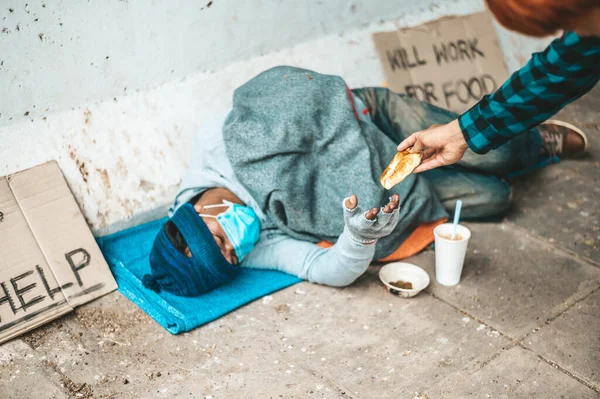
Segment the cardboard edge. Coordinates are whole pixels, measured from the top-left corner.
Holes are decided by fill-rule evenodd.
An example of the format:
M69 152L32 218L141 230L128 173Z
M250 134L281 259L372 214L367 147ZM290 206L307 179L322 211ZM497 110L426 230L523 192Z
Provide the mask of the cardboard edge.
M57 309L63 309L50 317L46 318L41 318L36 322L30 325L25 328L15 328L11 333L4 336L0 337L0 345L19 337L26 333L34 330L69 313L70 313L75 309L65 302L65 306Z
M49 270L55 281L59 281L55 271L46 254L41 246L37 235L32 227L29 219L23 209L20 203L15 197L16 203L20 210L28 227L31 232L40 251L49 268ZM14 190L11 181L16 177L26 173L35 173L35 170L46 167L51 164L59 172L64 180L64 176L60 168L55 160L52 160L30 168L25 169L7 176L7 181L9 188L14 196ZM60 293L64 298L68 307L72 310L75 308L69 301L69 299L61 288ZM21 334L29 330L28 328L20 332ZM41 320L45 320L42 317ZM19 329L15 330L19 332Z
M10 181L16 177L26 172L31 173L31 171L44 167L49 164L54 164L61 173L62 175L62 169L61 171L57 161L55 160L51 160L28 168L27 168L14 173L9 174L5 176L10 184Z
M485 14L491 21L491 17L490 13L487 9L485 10L463 15L454 14L450 15L443 16L417 25L405 26L398 26L396 29L387 31L379 31L371 33L371 37L374 37L378 35L388 34L400 32L408 30L421 30L425 32L430 32L431 30L430 26L432 26L455 19L462 19L481 14Z

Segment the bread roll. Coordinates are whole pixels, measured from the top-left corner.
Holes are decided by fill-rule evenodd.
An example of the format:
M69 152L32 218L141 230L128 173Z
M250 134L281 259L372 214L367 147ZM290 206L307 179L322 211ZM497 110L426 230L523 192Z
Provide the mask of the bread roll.
M394 157L389 165L384 171L380 178L380 182L385 189L390 189L405 179L422 161L422 153L410 153L408 148L407 150L397 153Z

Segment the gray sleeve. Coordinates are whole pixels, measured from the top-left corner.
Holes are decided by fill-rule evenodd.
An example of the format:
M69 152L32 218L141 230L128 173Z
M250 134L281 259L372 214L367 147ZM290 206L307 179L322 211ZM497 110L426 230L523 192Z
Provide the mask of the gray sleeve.
M375 244L363 244L350 239L346 231L340 236L338 241L333 247L326 249L309 242L294 239L280 232L272 230L262 231L259 241L253 251L244 260L240 266L251 268L262 269L274 269L294 275L311 282L332 286L341 287L349 285L366 271L373 258L375 250Z

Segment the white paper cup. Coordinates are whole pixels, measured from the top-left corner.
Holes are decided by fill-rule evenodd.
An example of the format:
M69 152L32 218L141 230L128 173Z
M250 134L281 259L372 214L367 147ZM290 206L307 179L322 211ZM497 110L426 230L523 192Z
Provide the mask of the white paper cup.
M446 286L453 286L458 284L460 280L468 243L471 236L471 232L467 227L460 225L457 226L457 236L458 240L451 240L449 239L452 234L453 224L447 223L438 226L434 229L435 243L435 263L436 281L440 284Z

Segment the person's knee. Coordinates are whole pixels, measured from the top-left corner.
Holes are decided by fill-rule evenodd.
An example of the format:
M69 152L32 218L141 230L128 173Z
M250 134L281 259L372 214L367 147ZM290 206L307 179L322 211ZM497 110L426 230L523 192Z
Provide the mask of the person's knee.
M487 187L485 196L487 197L485 202L500 205L505 204L510 202L512 191L511 187L509 183L501 179L497 179L491 184Z
M467 219L482 219L496 217L502 215L509 209L512 197L512 188L508 182L498 179L492 183L489 183L476 192L463 200L463 217Z
M509 183L503 180L499 179L492 189L487 192L484 201L487 215L482 215L491 217L500 215L504 213L509 209L512 196L512 189Z

